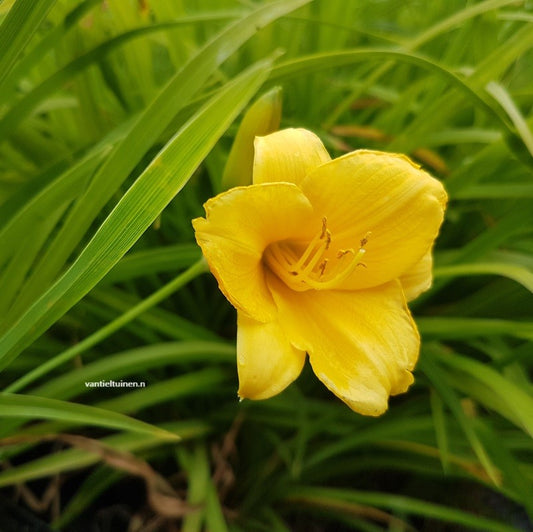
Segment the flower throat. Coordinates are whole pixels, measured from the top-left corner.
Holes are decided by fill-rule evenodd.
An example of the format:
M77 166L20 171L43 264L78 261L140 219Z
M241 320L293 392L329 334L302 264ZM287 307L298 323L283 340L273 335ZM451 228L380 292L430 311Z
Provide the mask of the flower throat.
M327 227L327 218L323 217L321 230L309 243L300 255L295 250L295 246L288 241L279 241L268 246L263 255L263 259L268 267L289 287L297 291L331 289L338 288L346 278L350 276L358 266L367 267L360 261L365 253L365 248L370 232L360 242L360 247L356 252L353 248L345 249L339 249L334 257L328 252L333 237Z

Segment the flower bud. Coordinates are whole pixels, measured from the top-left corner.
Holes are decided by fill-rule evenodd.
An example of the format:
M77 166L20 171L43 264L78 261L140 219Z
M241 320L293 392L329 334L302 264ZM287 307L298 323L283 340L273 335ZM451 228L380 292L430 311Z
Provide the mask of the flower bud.
M281 87L275 87L264 94L248 109L241 122L225 166L221 184L223 190L242 185L248 185L252 183L252 177L254 153L254 140L256 136L264 136L278 129L280 124L282 103L281 92Z

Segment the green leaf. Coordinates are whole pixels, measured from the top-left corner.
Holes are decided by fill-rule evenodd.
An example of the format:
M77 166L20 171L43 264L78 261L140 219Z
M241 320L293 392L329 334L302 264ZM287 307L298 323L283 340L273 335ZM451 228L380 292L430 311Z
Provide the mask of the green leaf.
M487 90L501 106L505 110L516 129L522 140L523 144L527 149L531 157L533 157L533 136L525 119L506 89L499 84L493 81L487 84Z
M507 335L519 338L529 339L533 339L533 322L504 320L500 319L468 318L466 317L417 317L416 321L419 329L422 335L430 337L437 337L441 339L458 339L473 338L483 336Z
M183 448L179 448L177 454L181 467L187 474L188 487L187 502L193 506L199 506L198 512L192 512L185 516L182 525L182 532L201 532L205 521L205 515L206 511L205 504L210 477L210 465L204 442L195 445L191 452Z
M77 489L52 525L55 529L62 529L78 515L86 509L104 491L123 477L123 472L116 470L112 470L107 466L103 465L96 468L84 481Z
M468 276L475 275L500 275L516 281L522 285L531 292L533 292L533 273L524 267L513 264L490 262L478 262L467 264L457 264L448 266L436 267L434 273L435 278L444 277Z
M533 438L533 397L524 390L499 373L488 365L466 357L447 352L438 356L438 361L454 370L458 380L463 376L467 376L469 381L476 381L480 384L469 394L485 404L484 398L487 398L489 408L493 403L495 398L501 406L498 409L499 413L515 422Z
M98 407L124 413L137 412L145 408L184 397L190 397L198 395L206 396L218 389L228 381L228 372L217 368L209 368L195 372L191 371L186 374L152 384L145 388L137 389L114 398L98 403Z
M228 373L218 368L209 368L203 370L192 372L156 383L148 383L148 386L124 393L116 397L95 403L93 407L123 414L128 414L138 412L146 408L167 402L174 403L178 399L200 395L205 397L215 388L224 392L228 381ZM38 436L68 431L72 431L73 427L77 427L81 424L75 420L70 421L60 420L35 423L28 427L21 429L16 433L16 437ZM4 423L3 429L5 433L13 433L22 423L17 419L10 423ZM78 395L89 391L98 392L98 388L87 388L83 382L75 392L69 395ZM104 374L103 379L109 380L108 376Z
M10 394L5 392L0 394L0 418L8 418L47 419L110 428L117 430L126 430L141 433L145 433L163 439L179 439L176 435L147 423L140 421L112 411L85 405L72 403L38 396Z
M278 65L272 72L271 79L274 83L287 78L298 77L316 71L347 66L358 62L372 60L394 60L414 64L440 76L462 92L477 107L482 109L497 121L499 125L511 135L515 135L514 130L507 117L500 107L488 94L475 87L467 78L463 78L435 60L417 53L386 49L360 48L362 49L344 50L337 52L326 52L297 58Z
M153 247L147 250L130 253L120 260L102 280L99 286L110 283L117 283L156 273L174 272L179 269L188 267L201 258L201 251L197 244L188 243L156 248Z
M409 48L416 48L442 34L462 25L471 18L505 6L514 4L514 0L486 0L476 4L468 5L464 8L454 13L445 19L440 21L412 39L407 42Z
M92 381L104 378L119 378L136 373L141 373L164 365L188 363L192 361L225 362L235 362L235 347L229 344L210 342L190 342L184 341L157 344L124 351L104 357L73 372L68 372L64 375L56 377L31 392L35 394L63 398L70 397L76 394L83 386L85 381ZM45 375L65 360L59 362L45 363L35 377ZM34 379L24 378L8 387L8 391L16 391Z
M82 450L70 449L30 461L30 462L0 472L0 487L19 483L59 473L83 468L96 463L100 460L99 456ZM183 441L193 438L203 436L209 431L209 427L201 421L181 421L167 424L160 428L161 433L172 435L172 440L159 434L146 432L124 433L103 438L99 441L120 451L127 451L136 453L169 443L176 444L176 439Z
M143 374L154 369L166 366L190 367L190 363L235 364L235 346L226 344L210 342L170 342L133 349L107 356L90 364L51 379L44 384L30 391L30 394L65 400L97 389L86 387L85 383L111 379L118 380L128 376ZM183 395L193 391L195 385L202 391L204 384L222 379L222 373L214 368L212 372L207 368L204 373L187 375L152 385L125 395L105 401L97 406L125 413L130 412L132 406L140 408L155 401L164 400L164 393L169 397ZM53 359L9 386L6 391L18 390L38 376L45 374L58 365ZM0 426L0 437L12 435L21 424L20 420L8 420ZM25 431L31 433L35 430L42 434L41 426L35 425ZM45 431L50 432L61 429L55 425ZM147 393L136 394L141 391Z
M427 376L443 401L448 407L456 419L464 433L477 457L487 473L489 477L496 486L500 485L500 476L485 448L478 434L464 412L461 406L460 401L455 392L442 378L440 375L438 366L426 355L419 360L419 365L422 370Z
M453 194L453 199L471 200L472 199L493 199L516 198L524 198L533 199L533 184L525 183L507 183L503 184L498 184L484 183L480 185L472 185L461 188L458 192Z
M0 264L4 262L16 248L21 239L29 233L38 224L57 209L69 204L84 188L91 174L109 151L109 144L101 143L83 158L73 164L58 175L46 186L26 199L23 204L0 229Z
M38 28L50 9L54 5L56 0L17 0L6 16L0 28L0 89L12 69L17 59L29 42L31 37Z
M440 453L439 455L443 470L446 474L449 470L449 440L447 431L445 414L444 413L443 402L439 395L432 389L430 399L433 418L435 426L435 433L438 446Z
M402 515L406 513L425 517L485 532L516 532L515 528L498 521L482 517L452 508L409 497L389 493L367 492L345 489L321 488L303 486L291 488L285 498L286 502L293 504L315 505L323 509L332 508L329 510L343 511L337 503L345 501L377 507L395 511ZM344 509L349 512L349 506Z
M160 152L127 192L71 267L17 322L0 340L0 367L4 367L89 291L109 271L137 240L186 183L192 174L239 112L246 104L266 78L272 61L263 61L252 67L225 87L208 101Z
M14 254L2 273L0 280L0 316L4 316L8 315L8 310L18 291L20 285L31 267L34 258L45 243L67 207L66 203L59 203L47 216L43 216L39 223L33 226L25 233L20 235L18 242L13 248Z
M14 113L15 124L19 123L40 101L49 96L70 79L87 67L101 60L104 56L133 39L154 33L205 21L218 20L224 20L237 17L238 13L220 12L214 12L185 17L166 23L159 23L144 27L136 28L114 37L77 57L52 75L16 104L19 114ZM19 79L26 75L41 62L44 55L59 42L65 38L67 33L90 9L99 4L102 0L86 0L72 9L64 18L62 22L46 34L15 66L6 80L4 90L0 90L0 103L4 103L8 98L16 83Z
M175 115L197 94L207 80L225 60L262 27L311 0L290 0L267 4L225 28L198 52L181 68L137 118L126 136L116 147L94 177L88 189L70 211L61 229L53 240L18 297L18 302L11 310L13 321L51 284L93 221L150 147L154 144ZM218 125L223 116L235 116L246 101L237 101L237 108L230 104L227 112L221 107L212 115ZM218 138L226 128L216 128L218 135L212 135L213 139ZM196 166L202 161L199 157Z
M101 60L120 46L136 38L158 32L177 28L185 23L190 24L188 20L166 23L154 24L144 27L134 29L112 38L76 58L49 77L10 108L0 121L0 142L2 142L13 133L22 121L29 116L40 103L63 86L69 80L91 65Z

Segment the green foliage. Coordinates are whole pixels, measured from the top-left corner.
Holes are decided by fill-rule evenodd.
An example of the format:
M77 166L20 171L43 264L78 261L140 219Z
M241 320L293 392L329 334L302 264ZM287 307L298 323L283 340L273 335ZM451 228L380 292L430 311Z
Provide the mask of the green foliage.
M59 529L75 529L101 508L136 475L145 481L147 506L136 510L131 522L175 524L183 531L394 530L531 530L533 518L533 205L533 16L530 3L513 0L453 1L288 0L236 1L17 0L0 4L0 401L0 456L6 466L0 473L0 485L8 497L16 484L42 491L43 480L56 476L68 482L59 512L42 515ZM224 168L242 118L253 102L279 85L283 95L282 127L304 127L318 133L334 156L359 147L407 153L444 182L451 198L447 216L435 249L434 286L411 305L424 341L414 387L406 394L392 399L388 414L377 419L359 417L334 399L308 370L282 395L267 401L238 403L236 398L235 315L209 274L194 241L191 219L202 214L202 202L220 190ZM147 383L145 388L93 388L85 383L110 380Z

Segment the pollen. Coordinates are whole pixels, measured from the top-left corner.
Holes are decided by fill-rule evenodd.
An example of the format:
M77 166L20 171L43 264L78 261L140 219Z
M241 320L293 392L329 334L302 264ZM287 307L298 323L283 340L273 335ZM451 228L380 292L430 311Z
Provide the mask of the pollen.
M323 217L321 229L302 251L298 251L303 247L289 241L281 241L271 244L265 251L263 258L266 265L288 286L296 291L332 289L337 288L360 266L367 267L361 260L366 252L365 246L371 233L367 233L361 240L359 248L338 249L336 253L328 252L333 240L333 236L327 225L327 218Z

